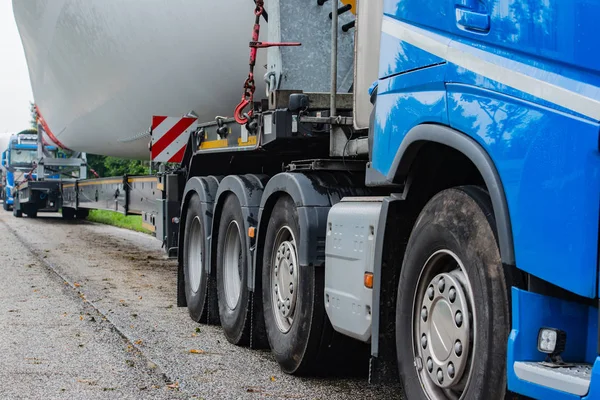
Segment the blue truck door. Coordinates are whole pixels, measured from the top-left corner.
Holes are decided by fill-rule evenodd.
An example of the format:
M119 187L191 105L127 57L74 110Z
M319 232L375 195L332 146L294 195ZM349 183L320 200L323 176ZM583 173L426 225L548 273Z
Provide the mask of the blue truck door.
M406 33L413 30L444 40L444 32L448 27L448 17L453 9L448 1L430 0L386 0L384 4L384 14L380 52L379 77L373 139L373 154L372 167L385 180L393 179L391 169L392 164L404 136L411 128L421 123L447 123L446 100L444 81L445 58L424 49L406 37Z
M448 0L454 8L454 13L448 15L450 39L445 55L447 60L446 83L448 98L448 118L451 126L471 136L485 148L494 162L503 184L511 218L517 267L540 278L583 296L593 297L596 293L598 230L600 195L598 180L600 169L598 142L600 111L600 56L597 50L597 17L600 13L600 0Z
M452 12L452 8L447 1L431 0L387 0L384 4L384 16L391 21L401 27L407 25L424 28L426 30L432 30L443 31L447 29L448 23L448 14ZM382 37L380 59L380 70L379 77L384 78L394 75L416 70L443 62L442 58L422 49L408 41L394 35L384 30Z

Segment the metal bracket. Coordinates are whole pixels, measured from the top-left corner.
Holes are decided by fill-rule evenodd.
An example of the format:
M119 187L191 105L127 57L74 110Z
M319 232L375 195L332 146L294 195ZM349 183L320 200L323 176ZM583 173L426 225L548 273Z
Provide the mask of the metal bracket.
M343 160L321 159L315 159L311 160L301 160L295 161L285 166L285 170L290 172L295 171L365 171L366 165L366 161Z
M325 124L329 124L337 126L353 126L353 118L351 117L337 116L332 118L330 117L318 117L300 116L300 122L304 123Z

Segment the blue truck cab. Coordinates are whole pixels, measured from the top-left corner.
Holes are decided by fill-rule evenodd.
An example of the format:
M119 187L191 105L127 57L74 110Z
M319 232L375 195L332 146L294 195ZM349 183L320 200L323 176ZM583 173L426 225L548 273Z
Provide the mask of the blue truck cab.
M505 273L510 314L506 343L506 378L509 391L536 398L551 399L600 398L600 370L598 313L598 244L600 191L598 185L600 170L599 138L600 104L600 41L597 28L600 0L385 0L382 27L379 75L374 95L373 150L366 181L370 186L406 184L416 169L416 161L431 181L444 180L440 185L453 186L479 180L491 200L499 252Z
M10 206L12 206L14 199L12 196L12 189L14 186L14 174L8 170L8 158L9 150L7 149L1 153L2 179L1 185L2 189L3 207L5 210L9 210Z
M3 206L5 210L9 210L13 206L14 202L15 186L26 180L35 180L37 176L34 170L38 155L37 134L27 130L11 136L8 146L2 153L1 164L3 172L2 187L4 201ZM56 154L57 148L53 146L45 146L45 150L51 154Z

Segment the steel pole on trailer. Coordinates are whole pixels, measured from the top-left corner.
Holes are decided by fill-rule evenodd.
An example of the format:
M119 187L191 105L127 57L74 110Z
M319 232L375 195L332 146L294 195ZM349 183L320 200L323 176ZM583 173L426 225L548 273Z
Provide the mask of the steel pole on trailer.
M337 105L336 101L337 91L337 65L338 61L337 57L338 49L338 38L337 34L338 28L338 0L332 0L332 27L331 40L332 44L331 55L331 82L330 105L330 118L332 118L336 115L337 111Z

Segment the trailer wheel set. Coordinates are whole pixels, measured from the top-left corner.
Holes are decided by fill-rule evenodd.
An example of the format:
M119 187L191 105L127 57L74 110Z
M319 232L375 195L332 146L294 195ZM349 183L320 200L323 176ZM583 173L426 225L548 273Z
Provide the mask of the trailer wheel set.
M366 367L371 350L367 340L355 340L339 334L335 315L330 323L327 313L332 306L326 286L326 242L335 231L335 222L329 214L333 207L347 207L347 200L368 193L366 188L349 184L348 173L284 173L271 177L251 175L193 178L184 191L181 246L180 250L183 272L179 278L191 319L206 322L209 304L218 304L218 319L213 315L213 322L220 321L227 339L234 344L270 348L284 372L294 374L317 374L337 359L339 364L363 360ZM510 323L508 291L499 252L491 203L487 192L474 185L441 191L422 209L408 241L403 259L396 264L401 269L397 289L395 328L398 366L409 397L449 395L460 397L461 393L495 394L506 390L503 355ZM210 291L208 281L216 278L216 291Z

